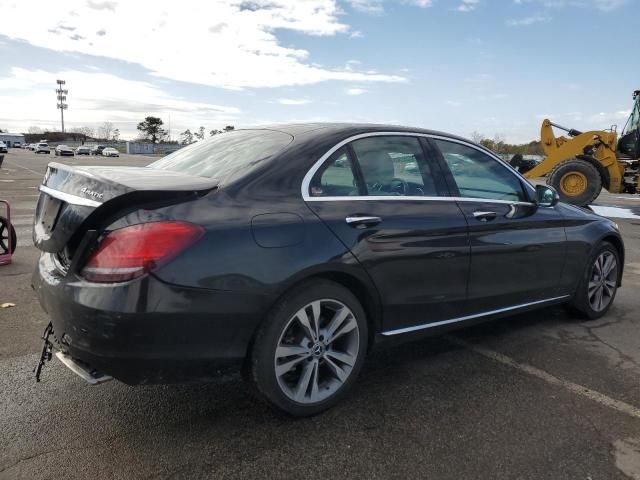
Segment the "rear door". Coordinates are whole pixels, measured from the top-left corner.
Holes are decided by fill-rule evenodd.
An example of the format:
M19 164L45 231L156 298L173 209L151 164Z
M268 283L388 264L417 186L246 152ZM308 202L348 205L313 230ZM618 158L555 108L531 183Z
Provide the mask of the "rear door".
M309 206L332 230L353 253L372 278L380 294L384 310L384 330L395 331L457 316L461 301L465 300L470 253L465 218L455 202L445 197L448 193L438 165L416 137L402 134L370 135L343 145L311 172L305 197Z
M489 311L552 298L560 294L559 287L566 256L565 220L555 207L538 207L533 201L533 191L515 172L503 163L477 147L450 139L431 139L441 153L440 158L453 195L467 218L471 248L471 263L468 296L470 313Z

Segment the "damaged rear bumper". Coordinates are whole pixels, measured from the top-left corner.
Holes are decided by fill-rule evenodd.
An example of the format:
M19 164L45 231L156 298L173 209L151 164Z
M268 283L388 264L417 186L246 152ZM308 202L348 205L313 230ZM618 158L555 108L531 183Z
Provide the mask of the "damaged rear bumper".
M100 383L105 375L128 384L171 383L210 379L240 368L246 355L251 338L261 318L260 313L265 307L266 298L262 296L177 286L165 283L151 275L127 282L115 284L97 284L89 282L70 273L65 275L57 271L50 254L42 254L31 282L42 306L52 321L52 341L60 355L55 354L65 365L90 383Z

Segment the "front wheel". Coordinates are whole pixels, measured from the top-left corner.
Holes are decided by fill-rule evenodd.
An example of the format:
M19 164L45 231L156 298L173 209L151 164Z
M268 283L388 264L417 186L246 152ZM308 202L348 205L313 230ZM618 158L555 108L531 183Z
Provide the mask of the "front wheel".
M620 267L620 257L614 246L608 242L603 242L594 252L591 256L584 274L573 300L569 305L571 311L589 319L596 319L605 315L613 303L619 283Z
M316 414L333 406L346 394L353 384L361 368L367 349L368 331L365 313L357 298L348 290L336 283L323 280L318 280L306 283L288 293L281 299L266 318L256 336L251 357L251 378L258 391L274 406L294 416L307 416Z

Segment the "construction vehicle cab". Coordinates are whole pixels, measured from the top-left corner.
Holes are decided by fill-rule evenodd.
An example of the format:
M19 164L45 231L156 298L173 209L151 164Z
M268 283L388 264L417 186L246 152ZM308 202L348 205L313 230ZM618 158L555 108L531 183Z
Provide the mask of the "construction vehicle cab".
M640 90L634 92L634 106L630 116L624 128L618 143L618 152L622 158L627 157L630 159L640 159Z
M640 162L640 89L633 93L634 105L619 141L615 126L608 130L583 132L556 124L547 119L543 121L541 129L541 144L546 157L540 164L524 174L529 178L547 176L547 183L557 189L562 201L582 206L586 206L596 199L603 188L613 193L638 193L638 169ZM556 137L552 128L563 130L569 135Z

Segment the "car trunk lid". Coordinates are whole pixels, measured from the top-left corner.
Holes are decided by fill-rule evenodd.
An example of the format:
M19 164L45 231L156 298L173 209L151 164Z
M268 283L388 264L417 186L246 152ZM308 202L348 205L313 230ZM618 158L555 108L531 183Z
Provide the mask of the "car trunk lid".
M40 187L40 194L34 219L33 239L36 247L45 252L56 253L60 252L66 247L73 247L85 232L100 225L107 219L116 217L118 212L147 203L160 201L165 202L188 201L218 188L218 180L187 175L170 171L143 167L117 167L83 166L73 167L53 162L48 167L43 181Z

